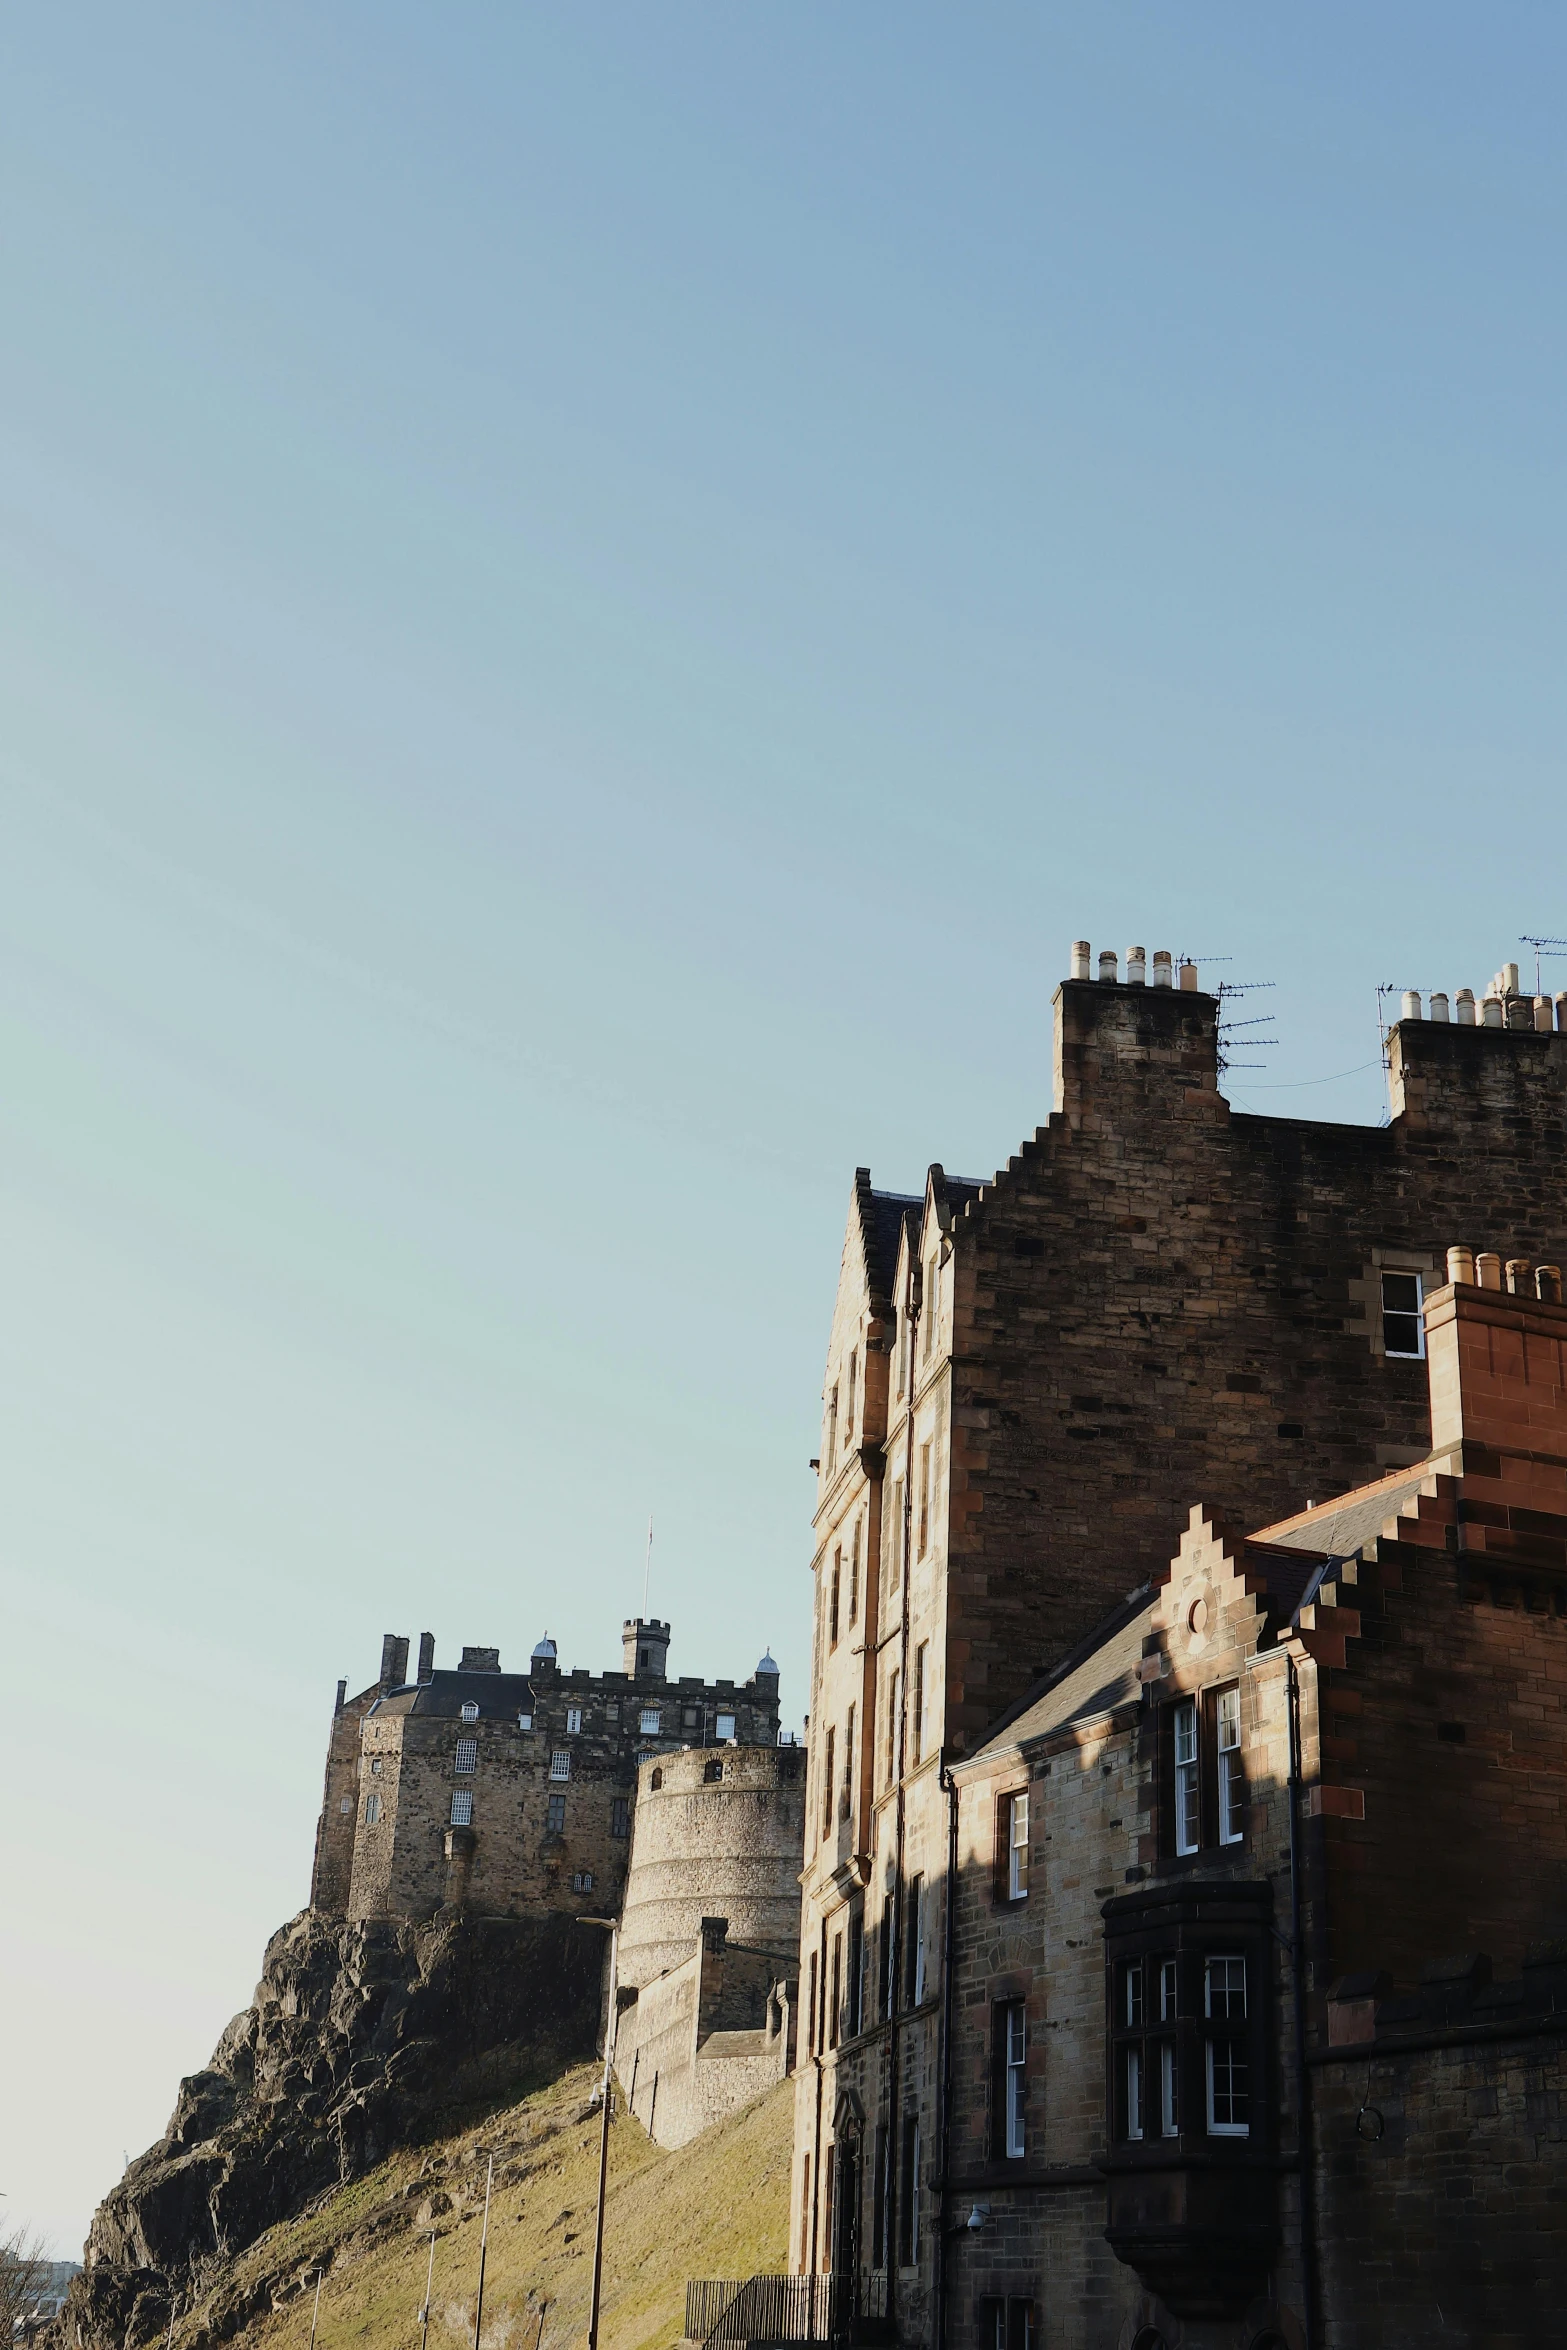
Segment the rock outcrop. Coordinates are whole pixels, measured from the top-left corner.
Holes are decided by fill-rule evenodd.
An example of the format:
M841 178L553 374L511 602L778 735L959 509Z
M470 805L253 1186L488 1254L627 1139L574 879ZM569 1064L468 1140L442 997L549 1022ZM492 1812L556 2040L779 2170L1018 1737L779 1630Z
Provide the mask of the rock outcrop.
M272 1937L254 2002L226 2030L206 2069L184 2080L164 2139L136 2160L100 2206L61 2322L65 2340L84 2350L133 2350L162 2336L172 2310L201 2312L195 2338L215 2345L242 2327L267 2303L265 2284L238 2291L226 2274L232 2262L268 2230L406 2146L509 2100L593 2048L601 1994L601 1936L573 1931L564 1915L523 1921L447 1916L427 1924L393 1921L347 1924L306 1911Z

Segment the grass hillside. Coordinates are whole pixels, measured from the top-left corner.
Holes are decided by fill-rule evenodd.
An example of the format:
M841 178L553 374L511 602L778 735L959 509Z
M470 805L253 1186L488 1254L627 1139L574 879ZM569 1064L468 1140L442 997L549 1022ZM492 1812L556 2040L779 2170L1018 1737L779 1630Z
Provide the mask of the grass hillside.
M408 2350L417 2345L432 2231L435 2238L429 2350L471 2347L487 2159L495 2154L481 2350L535 2350L543 2310L543 2350L585 2342L591 2277L600 2122L589 2106L599 2072L586 2065L455 2137L403 2152L259 2240L237 2262L227 2284L250 2301L271 2304L230 2340L250 2350L308 2350L316 2271L323 2271L316 2350ZM788 2082L678 2152L661 2151L617 2103L611 2136L600 2350L664 2350L682 2335L687 2276L739 2277L785 2267L793 2086ZM200 2304L175 2326L174 2343L195 2350L212 2335Z

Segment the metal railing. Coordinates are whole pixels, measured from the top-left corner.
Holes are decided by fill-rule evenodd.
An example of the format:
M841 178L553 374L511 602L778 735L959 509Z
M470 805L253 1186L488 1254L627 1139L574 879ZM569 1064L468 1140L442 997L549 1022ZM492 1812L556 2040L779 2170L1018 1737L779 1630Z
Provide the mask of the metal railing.
M686 2337L706 2350L741 2350L747 2344L848 2343L865 2337L885 2314L886 2276L842 2273L794 2275L760 2274L745 2280L688 2280L686 2294Z

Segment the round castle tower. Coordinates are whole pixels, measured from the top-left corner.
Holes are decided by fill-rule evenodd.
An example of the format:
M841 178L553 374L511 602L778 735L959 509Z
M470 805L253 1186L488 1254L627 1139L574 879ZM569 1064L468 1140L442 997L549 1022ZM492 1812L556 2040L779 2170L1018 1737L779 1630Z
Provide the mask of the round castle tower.
M651 1759L640 1766L619 1944L619 1979L640 1988L689 1959L707 1916L727 1918L730 1943L777 1953L781 1971L792 1973L798 1964L806 1766L804 1747L728 1745L680 1751Z

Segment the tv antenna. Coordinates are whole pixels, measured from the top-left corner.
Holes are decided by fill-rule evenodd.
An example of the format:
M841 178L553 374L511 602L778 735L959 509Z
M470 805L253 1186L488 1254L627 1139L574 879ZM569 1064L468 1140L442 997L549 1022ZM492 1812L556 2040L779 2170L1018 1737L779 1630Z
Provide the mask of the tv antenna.
M1543 955L1549 959L1553 959L1567 952L1567 939L1538 937L1522 934L1519 943L1529 944L1535 951L1535 995L1539 995L1541 991L1540 961Z

